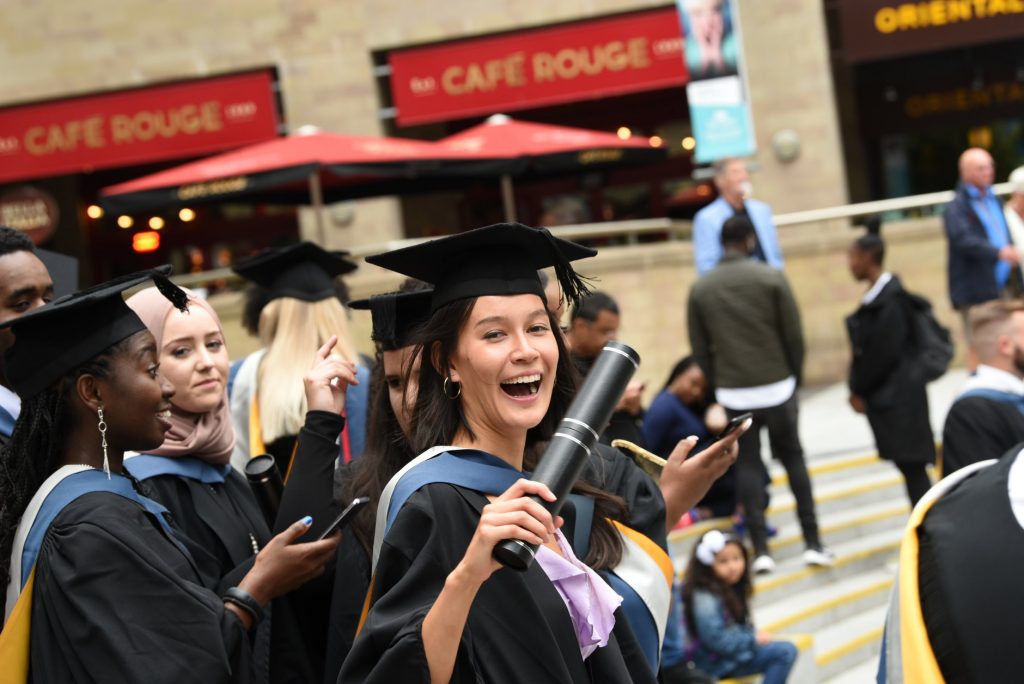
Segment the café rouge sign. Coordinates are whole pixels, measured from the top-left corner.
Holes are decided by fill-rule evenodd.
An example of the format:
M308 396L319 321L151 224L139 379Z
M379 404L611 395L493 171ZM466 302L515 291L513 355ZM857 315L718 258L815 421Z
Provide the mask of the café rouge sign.
M216 133L224 128L226 118L250 115L248 109L256 106L252 103L237 103L225 108L216 100L161 109L147 109L127 114L95 115L42 125L34 125L25 130L23 142L25 151L34 156L73 151L82 148L103 148L109 145L125 145L162 138L166 139L205 133Z
M446 94L455 96L477 92L488 92L500 87L523 87L528 85L573 80L581 77L598 76L606 72L620 72L630 70L644 70L651 66L651 47L646 37L635 37L627 40L614 40L594 46L567 47L555 52L540 51L529 55L522 51L483 61L449 65L441 74L440 85ZM421 93L437 88L434 78L412 78L409 89ZM681 52L681 38L670 45L656 45L657 50Z

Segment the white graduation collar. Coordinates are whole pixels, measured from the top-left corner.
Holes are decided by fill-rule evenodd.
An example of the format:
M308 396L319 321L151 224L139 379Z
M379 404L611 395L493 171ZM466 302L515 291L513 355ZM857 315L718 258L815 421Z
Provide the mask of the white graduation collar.
M884 287L891 281L893 276L890 272L883 272L869 290L865 294L862 299L862 303L865 305L869 304L875 300L881 292Z

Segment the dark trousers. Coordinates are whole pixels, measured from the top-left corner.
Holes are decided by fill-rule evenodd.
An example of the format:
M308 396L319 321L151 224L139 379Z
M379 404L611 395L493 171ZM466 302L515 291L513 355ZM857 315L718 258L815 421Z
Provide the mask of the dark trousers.
M904 477L908 496L912 508L922 498L932 485L926 470L926 465L922 463L894 463Z
M761 457L761 428L767 428L772 456L781 462L788 475L790 488L796 500L798 516L806 545L810 548L817 548L821 546L811 485L798 432L798 403L795 395L779 406L753 410L753 426L739 438L739 454L736 466L738 497L743 505L751 541L756 555L768 554L766 521L764 515L765 502L764 467ZM745 412L727 409L730 419Z

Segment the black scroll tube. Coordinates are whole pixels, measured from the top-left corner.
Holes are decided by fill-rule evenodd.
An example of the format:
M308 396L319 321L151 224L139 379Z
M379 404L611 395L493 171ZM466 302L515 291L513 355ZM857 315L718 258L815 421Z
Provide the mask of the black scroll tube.
M532 479L547 485L556 497L554 502L544 501L537 497L532 497L548 510L553 517L558 515L564 501L584 469L601 432L606 428L617 404L639 364L640 358L636 351L624 344L612 341L605 346L593 365L578 393L558 427L533 474ZM517 539L509 539L494 546L493 557L504 565L524 572L534 560L536 546Z
M246 477L262 512L270 528L273 529L282 498L284 486L282 478L273 456L265 454L253 457L244 467Z

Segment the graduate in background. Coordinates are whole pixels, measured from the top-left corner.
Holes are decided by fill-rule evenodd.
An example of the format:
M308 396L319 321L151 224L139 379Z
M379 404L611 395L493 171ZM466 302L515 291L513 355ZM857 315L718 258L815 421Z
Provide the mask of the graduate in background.
M308 367L307 356L294 352L298 348L318 348L334 335L339 339L333 353L355 366L358 384L349 384L345 404L346 428L339 436L339 461L347 462L361 455L365 447L369 370L361 364L349 335L347 313L336 297L335 278L356 269L356 265L345 259L343 254L328 252L308 241L288 247L271 250L237 262L232 269L240 276L267 289L269 299L259 315L259 332L264 348L246 357L234 375L230 399L231 413L236 428L236 443L231 463L240 471L252 456L268 453L274 456L283 475L287 477L298 434L304 422L307 408L302 379Z
M265 604L323 571L338 542L334 539L308 544L292 544L312 522L304 518L270 541L257 556L252 569L222 593L211 591L192 557L169 524L165 508L138 493L121 469L124 451L156 448L169 430L171 387L160 375L155 341L140 319L124 304L120 292L153 278L177 307L185 308L187 299L159 270L128 276L59 300L7 323L17 340L7 354L9 378L25 404L9 444L0 453L0 580L6 588L4 629L0 637L0 660L10 681L57 682L82 681L249 682L251 631L261 621Z
M1024 304L1018 300L997 300L972 307L967 316L978 365L974 374L968 380L947 414L943 430L942 476L976 462L999 457L1015 445L1024 442Z
M517 225L498 225L371 258L371 262L435 283L432 318L420 333L425 346L419 375L414 442L416 446L448 445L426 451L388 485L378 510L372 607L338 681L628 681L630 676L611 630L618 598L592 571L575 559L568 543L554 533L555 520L523 496L532 493L551 498L545 487L522 479L522 468L533 454L527 446L548 436L573 396L572 369L554 321L544 308L543 291L534 269L556 264L563 287L573 299L580 285L568 262L593 253L541 231ZM597 491L588 561L595 566L612 564L623 543L605 517L615 512L615 499ZM524 573L501 570L491 558L492 546L508 536L548 544L539 553L540 560ZM468 486L458 474L474 472L495 478L490 484ZM553 584L550 577L572 578L576 588Z
M855 241L848 250L849 268L855 280L869 284L869 288L862 298L860 307L845 320L852 350L852 361L849 373L850 403L854 410L867 416L880 458L891 461L903 475L909 500L912 507L932 485L925 467L935 462L934 436L930 423L926 383L915 370L913 363L915 336L910 303L898 277L884 270L885 245L879 234L880 225L876 219L865 235Z
M185 532L190 553L209 580L209 586L231 586L250 568L254 555L269 542L272 533L246 479L229 464L235 436L227 404L228 353L219 317L209 304L186 289L190 307L186 314L175 309L156 288L148 288L128 298L127 305L141 318L155 338L161 370L175 391L170 403L172 427L159 447L126 459L125 468L142 483L144 492L169 510L179 528ZM346 385L355 379L355 366L329 355L330 340L315 356L313 366L304 377L309 410L299 435L293 472L281 503L277 528L283 529L299 504L315 516L320 527L331 521L330 510L310 507L318 489L329 504L333 460L337 458L336 439L344 424L341 415ZM310 610L329 601L329 583L321 592L305 591L289 596L290 605L277 600L258 631L254 645L254 681L320 681L326 613L318 626ZM311 478L304 473L323 451L332 465L326 474L315 470ZM300 609L302 621L297 623L292 607ZM317 487L316 478L323 478L325 487ZM314 526L309 535L317 535L321 528Z
M352 309L370 309L372 317L372 338L377 348L376 359L370 382L367 442L367 449L363 457L339 468L336 475L336 499L342 503L361 497L369 497L370 503L353 521L342 539L334 572L334 586L331 598L324 683L333 684L357 634L371 581L371 560L377 505L388 481L414 457L409 442L412 408L417 396L416 378L419 368L419 358L411 341L415 328L429 318L432 291L423 282L407 280L400 291L378 295L350 303Z
M1020 648L1024 625L1024 585L1019 576L1024 563L1024 453L1017 447L998 458L970 464L939 481L921 500L912 513L901 544L897 582L892 593L877 681L881 683L934 684L969 682L1018 682L1024 669L1024 649Z

